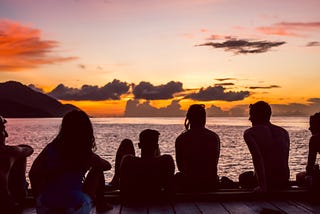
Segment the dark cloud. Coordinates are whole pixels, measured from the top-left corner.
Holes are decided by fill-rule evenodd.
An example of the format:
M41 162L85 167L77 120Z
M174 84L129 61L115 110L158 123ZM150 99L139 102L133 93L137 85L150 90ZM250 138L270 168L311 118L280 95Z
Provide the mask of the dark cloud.
M50 92L47 94L61 100L92 100L96 101L101 100L119 100L121 95L127 93L130 87L128 83L120 81L116 79L102 87L86 85L83 85L80 89L67 87L62 84L59 85L54 89Z
M320 98L310 98L309 100L308 98L308 102L315 103L319 103L320 105ZM320 112L320 109L319 110Z
M34 84L30 84L27 86L35 91L43 93L43 89L35 86Z
M230 82L227 82L223 83L215 84L215 86L234 86L235 84Z
M256 89L267 89L278 88L282 88L278 85L271 85L269 86L252 86L248 88L253 90Z
M242 100L250 95L249 91L241 91L237 92L233 91L228 91L226 92L224 87L220 86L216 86L212 87L211 86L207 88L201 88L197 93L193 93L186 96L185 98L189 98L194 100L203 101L219 100L228 101L233 101Z
M213 34L207 39L210 40L219 40L224 39L228 40L235 39L235 38L231 36L219 35Z
M309 47L320 46L320 42L314 41L312 42L307 43L307 45L305 46Z
M137 100L128 100L126 106L124 116L129 117L171 117L184 116L186 112L180 109L181 107L178 100L173 100L169 106L161 108L156 108L150 105L150 102L148 101L141 103Z
M223 49L226 51L230 51L236 54L242 54L259 53L263 53L269 51L271 48L283 45L286 42L281 41L281 42L261 41L251 41L243 39L231 39L220 43L216 42L209 42L197 45L198 46L210 46L214 48L218 48Z
M133 88L133 92L135 99L157 100L164 99L168 99L173 98L173 94L179 92L183 91L181 82L177 82L171 81L164 85L155 86L148 82L141 82Z
M237 80L236 78L217 78L214 80L220 81L224 81Z

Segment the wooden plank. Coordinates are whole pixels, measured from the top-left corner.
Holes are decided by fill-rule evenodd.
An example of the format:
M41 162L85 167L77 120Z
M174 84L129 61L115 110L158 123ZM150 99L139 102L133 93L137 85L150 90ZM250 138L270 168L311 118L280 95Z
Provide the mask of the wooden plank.
M296 206L302 207L300 208L308 211L311 213L320 213L320 204L312 204L308 202L302 201L290 201L290 203L292 203L296 204Z
M286 213L295 214L307 214L312 213L305 210L306 209L301 209L301 208L295 205L290 203L287 201L272 201L269 203L271 203L282 211Z
M148 209L148 213L151 214L174 214L174 210L172 205L168 203L164 203L160 204L155 204L149 205Z
M218 214L229 214L229 212L218 202L196 202L196 206L197 206L201 213L209 214L213 213L212 214L220 213Z
M240 201L234 202L235 201L232 201L228 202L223 202L222 204L229 213L234 214L251 214L258 213L256 212L245 204L245 203Z
M113 208L113 209L103 212L104 213L99 212L99 214L119 214L121 210L121 205L119 204L112 204ZM96 214L96 212L95 207L91 210L91 214Z
M200 213L198 214L202 213L200 211L195 204L196 203L190 202L178 202L174 204L174 209L175 213L180 214L195 214Z
M121 209L121 214L143 214L143 213L147 214L148 212L148 210L146 206L133 206L123 205Z
M275 212L280 211L279 209L272 204L267 201L264 201L258 200L256 201L248 201L244 202L247 206L251 208L255 213L267 212L271 212L273 211Z

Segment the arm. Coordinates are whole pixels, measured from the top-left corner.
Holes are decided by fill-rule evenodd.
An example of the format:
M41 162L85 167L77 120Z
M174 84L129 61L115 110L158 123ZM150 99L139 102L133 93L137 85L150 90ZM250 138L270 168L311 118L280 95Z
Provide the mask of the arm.
M313 169L316 159L317 153L316 142L313 136L312 136L309 141L309 147L308 160L306 168L307 175L311 175L313 173Z
M29 177L31 184L32 189L35 196L36 196L43 191L42 190L45 188L47 182L46 178L48 177L48 170L46 170L46 164L45 166L46 158L47 154L46 153L47 147L45 147L37 157L34 161L29 172Z
M267 189L266 177L265 172L264 164L262 155L255 139L252 134L252 133L246 131L244 134L244 139L247 145L252 156L252 159L254 167L256 173L259 186L260 190L262 191L266 191Z
M120 192L123 197L126 198L129 196L130 192L130 184L135 181L133 181L131 180L130 175L131 174L133 169L132 169L131 165L132 161L134 161L131 155L127 155L123 157L120 166Z
M175 145L176 159L177 167L180 172L186 172L187 165L186 162L186 158L184 157L185 149L184 147L183 149L183 140L182 142L180 135L176 140Z
M217 167L218 163L220 155L220 145L221 147L220 139L218 135L216 135L217 141L216 154L217 154L216 159L216 163L215 161Z
M33 148L30 146L26 145L22 144L24 145L12 146L5 146L2 148L2 152L3 154L17 158L26 157L30 156L33 152Z
M90 160L90 165L91 167L99 169L103 171L106 171L111 169L111 164L106 160L105 160L98 155L94 153L92 153L92 156Z

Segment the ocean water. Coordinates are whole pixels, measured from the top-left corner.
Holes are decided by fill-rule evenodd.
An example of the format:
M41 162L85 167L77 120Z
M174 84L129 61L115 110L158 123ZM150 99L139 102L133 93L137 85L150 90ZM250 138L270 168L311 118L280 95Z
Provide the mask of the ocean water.
M97 147L97 154L109 161L114 166L115 155L120 142L125 138L131 139L134 143L136 149L136 153L140 156L140 152L137 146L139 133L143 130L148 128L158 130L160 133L159 145L162 154L171 154L175 159L175 154L174 145L176 137L184 130L184 118L91 118L94 129ZM243 172L249 170L253 170L251 156L243 139L243 133L245 129L249 128L251 124L246 117L226 117L210 118L207 118L207 128L213 130L220 136L221 144L221 150L218 168L218 172L219 176L227 176L236 181L238 180L238 175ZM40 152L58 133L62 118L42 118L20 119L9 118L6 125L9 136L7 139L7 145L24 144L30 144L34 149L34 154L28 158L27 167L28 172L33 161ZM308 130L308 117L273 117L271 121L275 124L286 128L289 133L291 142L289 160L291 179L295 179L295 174L304 170L306 165L308 152L308 142L311 135ZM114 168L105 173L106 182L110 181L114 172Z

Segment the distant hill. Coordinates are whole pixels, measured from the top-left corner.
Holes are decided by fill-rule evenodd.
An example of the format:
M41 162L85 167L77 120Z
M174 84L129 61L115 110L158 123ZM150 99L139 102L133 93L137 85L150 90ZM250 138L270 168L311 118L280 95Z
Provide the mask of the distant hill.
M40 92L35 91L27 86L15 81L8 81L10 82L0 83L0 114L5 117L61 117L67 112L73 109L78 109L77 107L69 104L63 104L51 97Z

